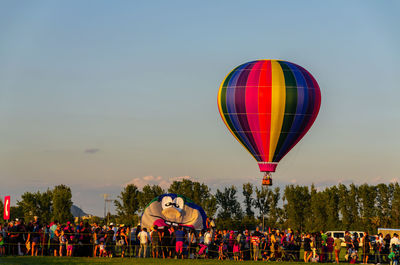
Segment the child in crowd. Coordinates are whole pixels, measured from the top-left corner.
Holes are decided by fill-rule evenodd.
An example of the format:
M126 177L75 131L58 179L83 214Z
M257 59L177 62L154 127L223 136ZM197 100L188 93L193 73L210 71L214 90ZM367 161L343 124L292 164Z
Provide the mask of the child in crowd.
M102 240L101 242L100 240L99 251L99 257L103 257L106 256L105 246L104 244L104 240Z
M348 263L353 264L357 263L358 259L358 253L356 249L352 247L352 248L349 249L349 258L350 262Z
M222 243L220 243L218 252L219 254L218 260L223 260L227 258L226 254L227 248L226 243L225 245L223 241L220 242Z
M390 265L398 265L399 260L400 256L400 254L399 247L394 244L392 244L391 251L389 255L388 256L388 257L390 261Z
M235 240L233 247L233 251L234 259L235 261L239 261L240 248L239 243Z
M311 262L315 262L315 263L319 262L320 257L318 257L320 256L316 253L315 252L311 258Z
M61 232L59 243L60 241L60 245L59 254L61 256L63 256L63 254L67 241L67 236L66 238L65 233L63 229Z
M74 235L70 234L72 235L67 236L67 247L66 245L67 251L67 256L70 256L71 258L73 251L73 247L74 237L75 239Z
M1 256L5 255L5 251L4 240L3 236L0 234L0 256Z

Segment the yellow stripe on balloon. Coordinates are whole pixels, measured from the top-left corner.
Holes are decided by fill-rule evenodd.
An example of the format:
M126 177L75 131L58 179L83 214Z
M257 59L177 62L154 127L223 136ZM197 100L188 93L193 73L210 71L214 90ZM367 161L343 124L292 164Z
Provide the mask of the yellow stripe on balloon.
M275 151L281 131L284 117L286 93L285 84L284 74L280 65L276 60L271 60L272 81L271 88L272 92L271 117L270 142L269 157L269 162L271 162L274 156Z

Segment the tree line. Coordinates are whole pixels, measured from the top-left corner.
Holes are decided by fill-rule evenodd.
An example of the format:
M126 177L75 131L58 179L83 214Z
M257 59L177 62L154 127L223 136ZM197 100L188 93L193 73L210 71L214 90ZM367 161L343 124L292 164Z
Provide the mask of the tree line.
M398 183L372 185L364 184L358 186L354 184L346 185L340 184L322 189L318 189L314 186L287 185L282 191L279 187L258 187L250 183L243 184L240 191L235 185L216 190L214 194L206 184L186 179L172 182L167 191L158 185L147 185L140 189L132 184L125 186L115 202L116 214L108 216L109 221L133 225L137 225L144 209L153 198L165 193L176 193L188 197L203 208L208 216L215 219L218 228L240 229L245 227L251 229L264 224L264 227L279 228L290 228L301 231L360 230L375 233L378 227L400 228L400 187ZM57 219L62 222L73 219L70 210L72 204L70 188L64 185L60 185L51 190L33 193L26 192L11 210L12 217L23 217L28 221L35 215L47 222Z
M17 205L10 208L10 214L11 220L15 220L17 218L22 218L25 220L33 220L33 216L38 216L42 221L48 223L51 221L57 220L63 222L71 221L73 218L72 214L70 210L72 205L72 196L71 189L65 185L57 185L52 190L48 189L44 192L36 191L38 192L26 192L21 196L21 200L17 200ZM0 199L0 209L3 209L3 203Z

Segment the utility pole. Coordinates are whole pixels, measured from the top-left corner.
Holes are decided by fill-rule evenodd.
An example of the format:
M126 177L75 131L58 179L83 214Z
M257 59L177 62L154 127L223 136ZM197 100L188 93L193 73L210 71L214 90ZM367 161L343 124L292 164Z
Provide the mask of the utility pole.
M109 223L109 215L110 207L109 203L112 202L112 199L109 198L109 194L103 194L104 200L104 218L105 222L107 217L107 220L106 225L110 224ZM108 205L108 214L107 212L107 203Z
M106 220L106 205L107 199L109 195L110 194L103 194L104 200L104 220Z

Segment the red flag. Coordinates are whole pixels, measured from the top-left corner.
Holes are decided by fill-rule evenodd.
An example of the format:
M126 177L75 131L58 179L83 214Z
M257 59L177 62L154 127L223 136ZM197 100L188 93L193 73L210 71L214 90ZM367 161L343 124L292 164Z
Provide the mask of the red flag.
M5 196L4 205L4 220L9 220L10 218L10 196Z

